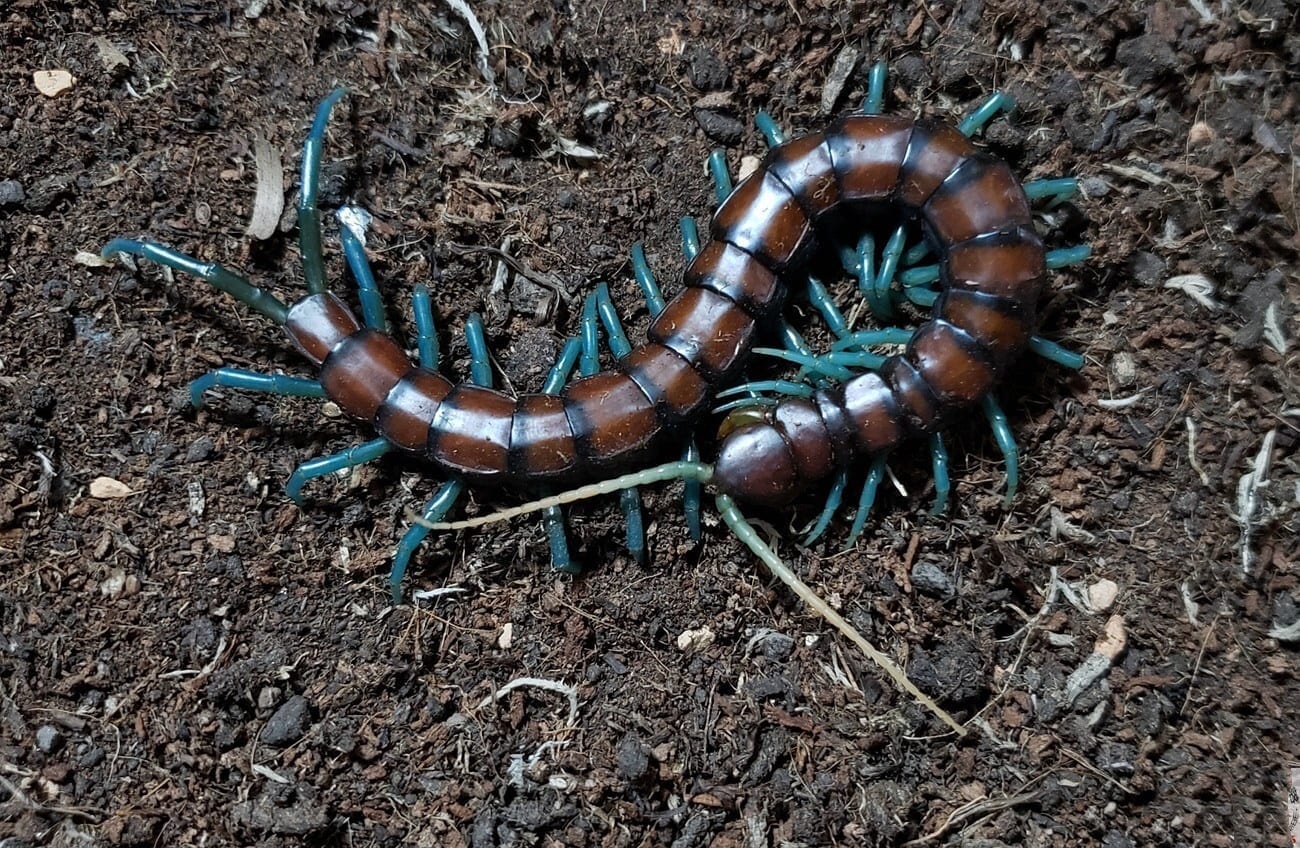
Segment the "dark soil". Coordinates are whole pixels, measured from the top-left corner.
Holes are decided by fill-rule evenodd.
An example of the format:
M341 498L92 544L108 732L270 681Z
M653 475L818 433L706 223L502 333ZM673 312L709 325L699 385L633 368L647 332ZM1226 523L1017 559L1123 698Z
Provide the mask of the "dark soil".
M789 846L794 845L1285 845L1286 777L1300 755L1297 641L1280 630L1300 618L1297 193L1300 27L1288 3L959 2L853 8L843 3L472 4L487 30L495 93L476 70L473 36L445 4L59 2L8 0L0 27L0 844L23 845ZM618 510L605 500L578 509L571 527L583 577L552 573L537 520L436 536L420 550L406 590L459 589L413 605L390 606L386 571L408 507L423 502L439 481L398 457L311 485L302 511L279 488L297 463L370 437L315 403L222 391L203 412L188 408L186 383L217 364L306 373L269 323L187 276L79 261L115 235L144 236L231 266L288 297L301 290L293 216L297 152L315 105L337 83L350 89L328 136L323 206L355 201L377 216L369 245L393 317L408 315L412 285L432 282L449 373L464 374L463 320L482 310L501 370L516 388L536 387L585 294L605 279L638 334L646 322L624 257L639 239L667 282L681 269L675 221L712 208L701 162L722 143L733 166L762 148L749 117L765 107L786 127L820 128L827 80L846 47L861 56L830 110L850 110L863 96L869 61L891 61L888 110L960 118L998 86L1016 95L1022 111L994 122L985 138L1027 178L1077 173L1087 190L1075 206L1095 258L1055 275L1042 333L1087 354L1080 374L1026 359L999 391L1022 449L1023 491L1005 508L1000 459L985 426L958 427L950 440L956 496L946 515L931 517L926 451L903 449L890 463L910 494L888 491L862 541L843 552L844 519L812 550L799 550L790 516L767 515L795 569L970 729L958 740L773 580L715 520L690 544L671 485L646 492L654 532L648 568L623 554ZM270 239L250 239L258 135L283 153L288 211ZM548 294L515 275L494 294L495 250L505 243L524 269L573 297L538 318ZM1122 631L1127 647L1109 669L1088 658L1106 631ZM563 693L523 684L492 704L490 694L524 677L576 687L576 713ZM38 92L32 73L64 69L76 80L56 97ZM1238 492L1266 441L1272 447L1252 506ZM1079 599L1104 580L1118 585L1113 607L1092 611ZM1203 303L1167 283L1190 274L1214 283ZM329 272L339 291L351 289L328 224ZM555 152L559 137L599 152L594 163ZM495 508L501 496L475 491L469 512ZM1090 667L1100 676L1079 694L1066 691Z

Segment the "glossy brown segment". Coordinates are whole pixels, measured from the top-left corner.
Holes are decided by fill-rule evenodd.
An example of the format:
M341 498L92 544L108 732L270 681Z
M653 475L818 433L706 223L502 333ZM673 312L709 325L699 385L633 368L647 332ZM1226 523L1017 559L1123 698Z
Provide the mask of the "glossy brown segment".
M629 353L619 364L619 368L633 380L645 395L653 401L660 420L669 425L677 425L693 418L709 399L709 384L686 359L671 349L658 344L649 343Z
M858 450L865 455L872 456L884 453L899 443L904 436L897 404L890 388L878 373L866 373L847 381L843 387L843 404L846 415L853 425Z
M1031 333L1030 312L1017 301L972 291L950 289L941 294L935 306L935 316L959 327L982 346L999 366L1020 351L1028 341Z
M687 287L705 288L723 296L737 304L756 320L764 320L780 309L786 288L777 275L751 255L726 242L712 241L702 248L685 272L683 284Z
M973 404L991 388L995 375L993 362L973 338L944 320L933 320L921 326L914 334L907 348L907 357L915 366L918 373L941 403L949 408L959 408Z
M937 428L942 409L938 399L912 363L906 357L896 356L887 360L881 368L881 375L889 386L899 411L900 420L912 435L923 435L931 433Z
M593 471L606 472L622 467L625 463L648 450L663 428L656 416L655 405L627 375L610 372L605 372L571 382L562 392L566 412L574 432L579 454L590 466Z
M314 365L319 366L336 346L359 330L361 326L349 308L335 295L327 292L304 297L291 306L283 329L298 350Z
M788 189L810 217L814 218L839 203L841 199L838 181L826 137L820 133L813 133L784 142L771 150L765 158L762 168L776 178Z
M789 502L804 488L789 444L769 422L740 426L722 443L714 463L714 482L724 491L743 498L750 502L776 506Z
M651 341L672 349L693 365L708 382L717 382L735 369L751 347L755 326L754 319L731 300L705 288L688 288L666 306L649 327L648 334Z
M807 215L786 186L772 175L761 169L742 182L719 208L712 219L711 232L714 239L728 242L759 258L772 269L780 269L790 263L808 242L811 224Z
M850 201L883 201L891 197L899 183L902 164L913 132L913 122L899 117L870 115L853 115L838 121L827 134L827 142L838 180L841 200Z
M950 249L943 267L945 285L950 289L972 290L1015 300L1023 306L1027 315L1032 316L1046 276L1045 251L1041 238L1030 228L1018 228L980 236L955 245Z
M920 210L944 181L966 159L976 152L974 145L956 129L946 125L920 121L915 124L901 168L899 185L896 196L899 202L913 210Z
M506 475L507 457L516 404L516 400L497 391L469 383L459 383L438 406L429 427L428 455L431 460L459 474L479 480L493 480Z
M429 435L429 424L442 400L452 391L453 384L440 374L423 368L415 368L397 382L378 409L374 425L389 441L406 450L423 453L427 446Z
M373 330L363 329L337 343L321 365L320 381L327 395L348 416L372 423L381 405L394 387L413 368L404 351L389 337Z
M924 216L934 235L943 243L952 244L964 241L1011 226L1032 226L1028 201L1022 188L1006 164L991 157L981 155L968 158L940 185L924 207Z
M835 468L834 455L828 431L815 405L803 398L792 398L777 406L771 415L772 423L788 442L799 476L803 479L817 480L825 477Z
M511 477L521 482L553 479L562 476L576 468L579 462L573 426L566 413L563 399L557 395L529 394L520 397L512 418L509 442L508 465Z

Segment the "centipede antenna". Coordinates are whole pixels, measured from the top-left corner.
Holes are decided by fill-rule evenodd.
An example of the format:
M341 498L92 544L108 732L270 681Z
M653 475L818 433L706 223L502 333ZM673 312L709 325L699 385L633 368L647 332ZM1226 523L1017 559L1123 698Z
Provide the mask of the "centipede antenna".
M887 63L883 61L877 61L870 69L868 77L868 92L861 109L864 114L871 115L879 115L883 107L884 92L887 76Z
M915 686L895 662L877 649L796 575L761 538L730 497L721 493L716 496L716 505L724 521L740 541L766 565L769 571L815 612L863 651L901 690L907 693L960 736L966 736L966 731L951 716Z
M1078 179L1068 177L1037 180L1023 184L1024 193L1031 202L1047 201L1048 208L1074 196L1078 191Z
M783 143L787 139L777 123L766 110L759 110L754 117L755 124L762 135L768 147L773 148Z
M101 256L107 259L119 254L132 255L202 279L215 288L226 293L255 311L269 318L278 325L283 325L287 321L288 307L271 293L255 286L241 276L214 262L205 263L191 256L153 242L116 238L108 242L101 250Z
M347 91L341 87L332 91L318 106L311 129L303 145L300 179L300 198L298 208L299 244L305 284L309 294L320 294L326 291L320 216L318 206L321 165L325 132L332 109Z
M864 529L866 521L876 500L880 484L884 476L886 468L886 455L882 454L874 458L867 474L846 543L846 549L851 548Z
M833 335L839 338L845 336L848 332L847 323L842 313L831 297L824 284L816 277L812 275L807 275L807 287L809 300L819 312Z
M605 328L610 349L616 358L621 359L629 354L632 348L610 296L607 284L601 282L596 290L596 307L601 323Z
M471 381L481 386L490 387L493 382L491 363L489 349L486 341L482 319L479 313L475 312L469 315L466 321L464 332L470 356Z
M935 500L931 510L931 515L941 515L946 509L951 488L949 472L949 457L946 446L940 433L933 433L929 439L929 445L932 462L932 470L935 487Z
M815 392L813 387L805 383L788 380L761 380L741 384L718 392L714 397L721 398L764 392L770 392L783 395L805 397L811 397Z
M405 532L394 553L393 564L389 576L390 592L393 605L400 604L402 597L401 584L413 555L430 531L422 524L414 524ZM442 483L434 494L425 504L420 514L423 521L430 523L440 521L455 504L464 490L464 480L458 478Z
M1016 103L1013 97L1001 91L995 91L971 114L960 123L958 127L959 132L968 137L980 131L989 122L999 114L1008 114L1015 109Z
M657 316L665 307L665 301L656 278L646 259L642 242L637 242L631 248L631 260L633 275L645 299L651 317Z
M1081 354L1071 351L1057 343L1036 335L1030 338L1027 346L1029 350L1035 354L1056 364L1071 370L1080 370L1086 362Z
M297 505L303 506L302 490L309 481L346 469L352 468L375 460L392 450L394 445L385 439L380 437L325 457L319 457L305 461L296 468L285 484L284 490L287 496Z
M898 327L887 327L875 329L859 331L836 341L831 346L831 351L838 351L854 349L864 349L870 347L884 345L904 345L909 343L912 332Z
M848 368L834 365L819 357L783 349L760 347L753 350L754 355L766 356L784 360L800 366L813 374L837 381L846 381L854 375Z
M1047 252L1046 265L1048 269L1053 270L1082 262L1091 256L1092 250L1091 246L1087 244L1081 244L1066 248L1061 248Z
M689 216L682 216L679 220L683 256L688 262L692 261L701 249L698 225L694 218Z
M719 204L725 201L731 194L734 188L732 178L727 165L724 150L716 149L709 154L707 165L710 176L714 184L715 196Z
M353 206L343 206L338 209L336 216L340 226L340 238L347 263L358 286L358 295L364 321L368 328L387 334L389 329L380 292L365 251L366 232L373 218L366 210Z
M204 394L213 388L221 387L260 392L283 396L325 398L325 390L319 381L277 374L267 375L235 367L225 366L209 372L192 381L189 386L190 402L196 409L204 407Z
M416 327L418 356L421 366L431 370L437 370L440 363L440 349L432 309L430 292L426 285L419 283L414 286L412 297L412 307Z
M689 480L705 485L713 479L713 469L711 465L696 462L674 461L591 484L489 514L450 522L425 522L412 510L407 509L407 518L431 530L458 530L475 528L505 521L555 506L561 506L610 494L635 486L644 486L671 480Z
M835 512L839 509L847 480L848 472L845 468L836 476L817 521L812 529L802 542L805 547L811 546L826 530Z
M1004 502L1005 506L1010 506L1017 491L1019 479L1018 464L1018 448L1008 423L1007 416L991 393L986 393L981 400L981 406L989 422L996 443L1002 455L1006 471L1007 490Z

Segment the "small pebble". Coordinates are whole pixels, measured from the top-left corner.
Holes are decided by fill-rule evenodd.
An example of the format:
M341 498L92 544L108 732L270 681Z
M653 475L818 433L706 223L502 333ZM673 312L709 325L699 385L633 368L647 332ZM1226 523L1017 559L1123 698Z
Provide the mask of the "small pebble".
M293 743L302 737L306 730L309 722L310 705L304 696L296 695L291 698L274 713L262 731L261 740L264 744L280 747Z
M64 742L64 738L58 729L51 725L43 725L36 731L36 744L39 750L46 754L51 754L57 752L62 746Z
M952 597L955 593L955 587L945 571L935 564L927 561L916 562L911 571L911 581L916 590L926 595L941 599Z
M26 198L26 193L23 184L17 180L0 180L0 207L19 204L23 202Z

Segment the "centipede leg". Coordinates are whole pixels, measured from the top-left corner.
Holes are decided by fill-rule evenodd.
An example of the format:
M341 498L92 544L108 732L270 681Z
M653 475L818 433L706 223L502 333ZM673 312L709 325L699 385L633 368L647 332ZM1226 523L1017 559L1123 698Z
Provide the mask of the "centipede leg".
M803 541L805 547L810 546L825 532L835 512L839 509L845 487L847 483L848 470L844 469L836 476L824 505L815 524Z
M582 352L579 365L579 373L585 377L600 371L599 352L599 328L604 325L611 353L620 360L632 350L610 298L607 285L602 282L585 303L581 324L582 328ZM642 504L639 490L633 487L620 491L620 507L627 523L626 544L629 552L639 564L644 565L648 562L642 511Z
M882 454L874 458L867 474L846 543L846 548L851 547L863 531L867 519L876 499L880 484L886 471L886 456Z
M633 275L641 291L651 317L655 317L663 310L665 303L659 284L646 259L643 246L638 242L631 248L631 260ZM690 538L697 543L702 537L701 513L702 507L702 486L696 481L686 480L684 484L683 501L683 511ZM694 219L684 217L679 220L682 236L682 249L688 263L699 251L698 233ZM699 463L700 455L695 439L691 438L681 454L684 462Z
M579 574L582 568L573 560L569 547L563 511L559 506L544 509L542 515L551 555L552 570L570 574ZM572 374L582 349L582 341L578 338L570 338L550 370L541 389L542 393L554 395L558 394Z
M1007 488L1005 504L1010 506L1018 487L1019 478L1018 467L1018 447L1012 433L1005 413L992 394L986 394L981 401L981 405L991 427L995 441L1001 452L1006 470Z
M379 289L365 251L365 236L372 219L371 215L362 208L351 206L343 206L336 213L340 226L340 237L348 265L358 286L358 294L364 320L367 327L386 334L389 330Z
M321 223L318 206L321 163L326 129L332 109L346 92L344 88L336 88L318 106L311 129L304 143L302 154L300 180L300 197L298 207L299 241L302 267L306 286L310 294L320 294L326 291Z
M269 375L229 366L225 366L209 372L191 382L189 388L191 404L196 408L203 408L205 393L214 388L221 387L260 392L283 396L325 398L325 391L320 381L277 374Z
M999 114L1008 114L1015 109L1016 103L1013 97L1003 91L995 91L973 112L958 125L959 132L969 137L980 131Z
M394 446L385 439L380 437L328 456L311 459L299 465L290 476L284 487L286 495L299 506L303 506L302 488L311 480L374 461L391 450Z
M283 325L287 319L288 307L271 293L255 286L243 277L214 262L205 263L193 257L154 242L117 238L109 241L101 250L101 256L108 258L118 254L132 255L202 279L215 288L228 294L257 312L269 318L278 325Z
M951 488L949 472L949 458L946 446L940 433L934 433L929 438L929 445L932 462L932 471L935 487L935 500L931 510L931 515L940 515L946 510Z
M435 370L439 367L440 354L436 338L436 331L428 289L422 284L415 286L412 302L420 363L424 367ZM431 531L426 525L415 523L407 529L395 550L389 578L391 595L394 605L401 602L401 584L412 556ZM468 317L464 333L471 358L471 381L490 388L492 382L491 365L481 319L476 312ZM465 489L465 482L459 478L453 478L441 484L423 508L420 514L427 523L441 521L457 502Z
M884 90L887 78L887 63L883 61L878 61L870 68L868 76L868 93L860 110L863 114L872 115L880 114L883 106Z

